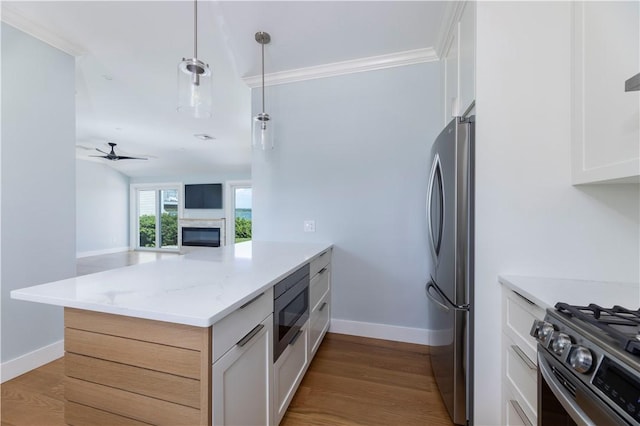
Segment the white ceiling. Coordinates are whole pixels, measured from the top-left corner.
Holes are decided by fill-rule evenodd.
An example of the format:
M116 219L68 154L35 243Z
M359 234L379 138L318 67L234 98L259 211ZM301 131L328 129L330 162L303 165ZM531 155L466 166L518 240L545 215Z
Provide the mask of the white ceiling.
M251 128L250 90L241 78L260 74L260 46L253 37L257 31L269 32L273 40L265 48L266 73L278 72L431 47L437 44L447 8L446 2L416 1L317 1L236 1L216 2L200 0L198 4L198 58L210 64L213 71L214 103L213 119L194 119L176 112L177 90L177 65L183 57L191 57L193 52L193 1L46 1L2 2L2 20L76 56L77 157L89 159L96 147L108 151L107 141L117 142L116 154L150 156L148 161L131 160L112 162L94 158L132 177L162 177L250 170L251 152L250 142ZM192 135L204 132L215 137L214 141L201 141Z

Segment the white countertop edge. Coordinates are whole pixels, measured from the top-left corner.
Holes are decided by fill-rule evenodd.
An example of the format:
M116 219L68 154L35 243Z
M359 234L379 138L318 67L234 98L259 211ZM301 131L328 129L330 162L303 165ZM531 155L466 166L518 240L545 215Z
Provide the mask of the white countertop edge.
M266 291L287 276L302 266L315 260L325 251L334 247L332 243L312 243L317 245L317 253L296 263L284 272L274 277L264 284L248 292L234 302L214 312L209 316L190 316L158 311L126 308L116 306L84 301L75 301L64 298L59 298L49 295L43 296L23 291L31 288L11 290L10 298L18 300L72 308L89 311L151 320L200 327L210 327L228 315L253 298ZM155 262L161 262L161 259Z
M554 308L556 303L563 302L575 305L585 306L592 302L606 307L610 307L616 304L631 309L637 309L640 304L640 283L628 282L601 281L574 279L510 275L498 275L499 283L512 290L544 309ZM594 290L599 294L591 294Z

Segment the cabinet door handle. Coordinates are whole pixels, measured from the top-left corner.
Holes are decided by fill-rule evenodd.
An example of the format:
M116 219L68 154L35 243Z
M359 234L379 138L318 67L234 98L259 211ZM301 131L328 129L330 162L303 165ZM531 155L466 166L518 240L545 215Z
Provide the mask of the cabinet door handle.
M515 400L511 400L508 402L510 402L517 414L521 419L527 426L533 426L532 422L530 421L521 407L519 403Z
M327 305L328 303L326 302L322 302L324 303L320 306L319 311L323 311L323 310Z
M294 345L295 343L298 339L302 333L302 330L299 330L296 334L291 340L289 343L289 345Z
M511 345L511 348L514 352L524 363L527 367L531 370L537 371L537 366L530 359L522 350L519 346L515 345Z
M535 305L535 303L522 295L521 294L517 292L512 290L514 294L516 294L518 296L527 303L531 305Z
M323 267L322 269L318 271L318 273L319 275L324 273L325 271L326 273L327 267Z
M245 345L257 334L265 327L264 324L259 324L255 327L241 339L236 343L236 345L242 347Z
M256 296L238 308L238 309L242 309L246 307L252 303L254 302L265 294L264 292Z

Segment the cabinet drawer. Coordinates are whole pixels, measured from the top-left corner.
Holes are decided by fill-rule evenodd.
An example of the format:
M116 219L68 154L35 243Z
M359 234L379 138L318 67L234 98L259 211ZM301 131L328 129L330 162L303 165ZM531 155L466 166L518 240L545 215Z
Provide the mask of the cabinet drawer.
M213 325L213 362L218 359L273 312L273 289L269 287L264 293L238 309Z
M310 320L310 328L309 332L310 338L310 345L311 355L315 354L320 343L329 326L330 318L330 294L328 291L317 305L316 309L311 313Z
M544 318L545 312L542 308L528 301L518 294L508 289L504 289L503 294L503 327L504 331L524 352L534 363L537 363L536 353L537 349L537 341L529 334L534 320Z
M278 424L284 415L301 381L309 362L308 353L308 346L309 338L308 334L309 326L309 321L301 329L301 333L295 341L295 343L289 345L274 364L274 398L276 399L275 412L276 420L275 424Z
M311 279L310 284L310 309L315 310L317 306L321 299L325 296L329 289L330 279L331 266L332 265L328 264L321 269L320 269L316 275Z
M310 277L313 278L320 270L328 265L331 260L332 249L328 249L323 252L316 258L310 263Z
M504 396L503 405L503 424L507 426L532 426L536 423L530 419L525 412L518 401L510 392L506 392Z
M535 420L537 416L537 367L533 362L512 340L503 335L504 384L508 392L512 394L512 399L516 400L524 412L529 419Z

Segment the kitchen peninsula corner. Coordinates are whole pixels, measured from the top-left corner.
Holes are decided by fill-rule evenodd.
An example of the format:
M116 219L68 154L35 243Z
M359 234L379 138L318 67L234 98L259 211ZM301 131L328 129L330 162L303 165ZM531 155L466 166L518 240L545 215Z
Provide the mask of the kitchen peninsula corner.
M186 255L12 291L13 298L65 307L65 419L68 424L223 424L255 422L274 425L279 422L329 325L331 244L248 242L220 248L202 248L191 250ZM277 364L273 362L273 286L303 266L313 271L308 296L310 318L301 328L299 335L282 354Z

